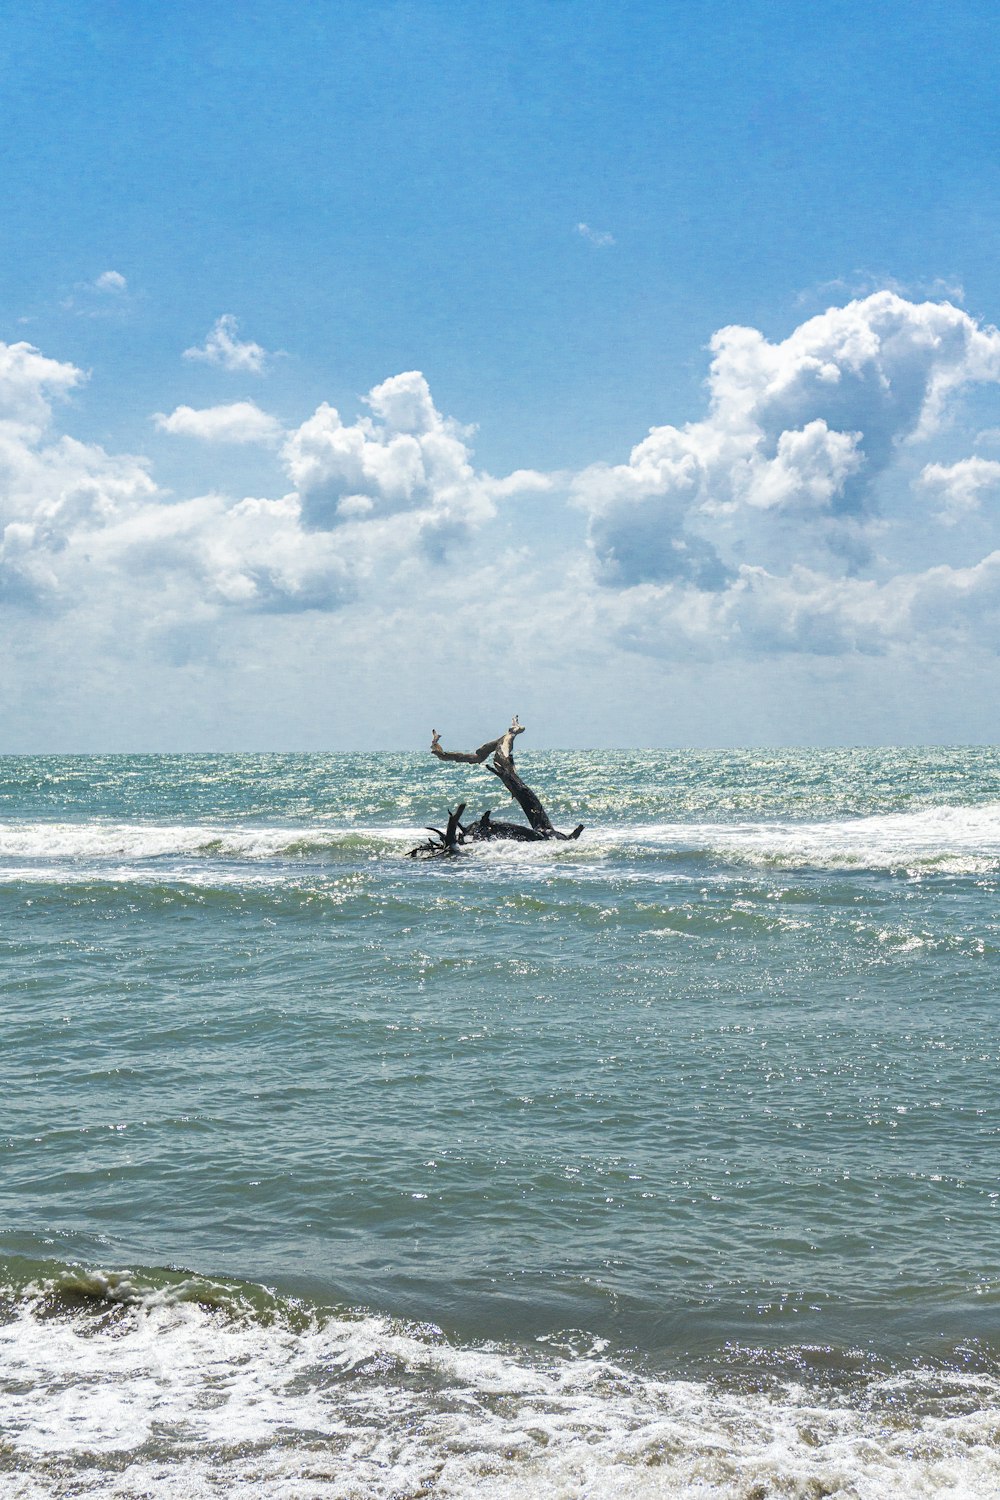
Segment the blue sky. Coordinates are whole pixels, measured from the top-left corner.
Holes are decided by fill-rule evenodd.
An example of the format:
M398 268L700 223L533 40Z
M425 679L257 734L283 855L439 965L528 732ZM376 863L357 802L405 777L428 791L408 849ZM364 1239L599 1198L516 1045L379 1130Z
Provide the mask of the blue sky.
M993 739L998 734L1000 355L989 329L999 317L996 8L987 5L337 4L131 6L57 3L12 9L0 22L5 211L0 222L0 433L0 608L7 640L0 749L411 746L446 715L475 737L517 708L541 744ZM732 326L759 330L762 340L736 359Z

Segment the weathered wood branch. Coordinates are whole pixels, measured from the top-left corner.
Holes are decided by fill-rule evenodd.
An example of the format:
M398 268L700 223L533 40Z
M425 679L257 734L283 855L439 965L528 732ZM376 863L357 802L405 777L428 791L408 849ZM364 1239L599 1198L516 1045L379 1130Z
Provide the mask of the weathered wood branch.
M521 779L514 767L513 759L503 754L502 750L498 750L487 769L498 778L521 808L534 832L541 837L554 837L555 831L547 814L537 795Z
M456 855L462 844L503 839L521 841L576 840L584 829L582 824L566 835L555 828L536 793L522 780L515 768L513 756L513 740L525 730L516 715L503 735L486 743L473 752L445 751L441 745L439 731L432 730L431 751L438 759L469 764L483 764L493 757L486 768L498 778L528 819L528 826L493 819L489 808L473 823L464 828L459 821L466 804L461 804L455 813L450 815L446 831L429 828L436 837L412 849L409 856L425 858Z
M440 744L440 735L436 729L432 731L431 753L440 759L475 764L482 764L492 754L506 744L505 754L510 758L510 747L516 735L524 732L524 727L520 725L515 714L510 728L499 738L486 743L471 753L445 751Z
M445 832L430 825L426 830L435 835L437 840L429 840L409 851L409 857L426 857L453 856L457 854L459 844L464 841L465 830L461 824L461 818L466 806L464 802L457 806L454 812L450 812Z

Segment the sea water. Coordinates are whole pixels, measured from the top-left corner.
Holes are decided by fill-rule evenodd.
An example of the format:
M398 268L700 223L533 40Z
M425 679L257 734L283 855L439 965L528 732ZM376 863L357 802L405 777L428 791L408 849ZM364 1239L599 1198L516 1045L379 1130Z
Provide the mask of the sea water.
M587 825L579 843L478 846L454 861L412 862L405 854L459 800L509 816L505 792L485 770L403 754L11 758L0 759L0 979L3 989L3 1091L0 1097L0 1492L5 1497L310 1497L995 1496L1000 1490L1000 1097L998 1078L1000 751L964 749L532 754L517 760L559 826Z

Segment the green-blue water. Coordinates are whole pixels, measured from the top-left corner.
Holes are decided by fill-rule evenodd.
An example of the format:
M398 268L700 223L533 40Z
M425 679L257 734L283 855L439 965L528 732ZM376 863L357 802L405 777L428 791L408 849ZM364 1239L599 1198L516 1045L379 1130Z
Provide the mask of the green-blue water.
M1000 945L1000 751L979 749L531 754L517 761L559 826L587 825L579 844L480 846L452 863L408 861L405 851L458 800L505 811L503 790L484 771L401 754L0 759L0 949L4 1026L0 1233L6 1322L0 1333L0 1467L16 1495L343 1495L993 1495L1000 1490L1000 1205L997 998Z

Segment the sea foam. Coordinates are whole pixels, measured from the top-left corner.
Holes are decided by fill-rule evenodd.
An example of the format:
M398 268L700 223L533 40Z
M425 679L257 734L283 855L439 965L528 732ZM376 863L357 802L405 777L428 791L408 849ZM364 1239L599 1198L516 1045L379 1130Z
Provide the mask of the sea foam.
M936 805L912 811L846 819L801 821L678 822L593 825L579 843L497 844L469 847L475 857L524 864L569 860L577 865L647 848L659 857L703 855L740 863L878 870L940 866L945 871L976 873L995 869L1000 862L1000 802L974 806ZM0 861L163 861L169 859L254 862L365 855L399 858L421 833L421 829L396 826L251 826L239 823L161 824L93 820L82 822L16 821L0 823Z
M805 867L885 870L940 867L945 872L976 873L994 870L1000 862L1000 803L975 806L931 806L917 810L846 819L796 822L753 821L718 823L666 823L616 829L614 838L649 844L660 852L701 853L744 863Z
M495 1497L667 1497L850 1496L865 1500L938 1496L993 1497L1000 1486L1000 1382L992 1375L922 1370L876 1375L848 1389L801 1380L757 1381L743 1390L714 1381L663 1379L593 1354L566 1358L550 1350L454 1345L438 1329L364 1315L322 1314L291 1304L250 1310L212 1285L191 1280L145 1290L128 1276L75 1272L26 1290L0 1330L0 1416L6 1436L7 1495L23 1500L84 1495L200 1500L224 1491L252 1497Z

